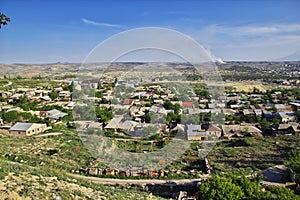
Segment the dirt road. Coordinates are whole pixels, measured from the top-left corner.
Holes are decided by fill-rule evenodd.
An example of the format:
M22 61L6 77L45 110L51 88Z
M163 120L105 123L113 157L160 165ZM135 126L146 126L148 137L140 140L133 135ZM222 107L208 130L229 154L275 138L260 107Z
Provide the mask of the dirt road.
M81 179L89 180L95 183L102 184L107 184L111 185L120 184L135 184L139 185L154 184L174 185L183 184L196 184L200 182L204 179L209 178L207 177L203 177L203 179L186 179L168 180L148 179L122 179L108 178L104 178L92 177L74 174L67 174L70 176Z

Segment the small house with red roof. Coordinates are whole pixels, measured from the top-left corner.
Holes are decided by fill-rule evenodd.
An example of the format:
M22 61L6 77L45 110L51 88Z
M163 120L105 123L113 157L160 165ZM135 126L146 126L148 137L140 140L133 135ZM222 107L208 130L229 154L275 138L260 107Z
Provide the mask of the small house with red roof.
M190 108L194 107L194 106L193 102L182 102L182 104L181 104L183 108Z
M134 100L135 99L125 99L123 103L125 105L132 105Z

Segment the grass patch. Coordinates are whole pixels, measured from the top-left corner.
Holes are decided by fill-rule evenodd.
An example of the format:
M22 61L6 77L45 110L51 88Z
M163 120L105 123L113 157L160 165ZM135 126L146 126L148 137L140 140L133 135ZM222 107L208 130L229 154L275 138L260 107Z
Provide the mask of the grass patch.
M300 136L286 136L282 136L274 137L252 137L239 139L235 139L218 143L210 153L209 152L208 158L215 172L227 172L239 174L240 173L248 173L251 171L256 171L263 170L269 167L280 164L286 164L289 157L289 152L299 144L300 140Z

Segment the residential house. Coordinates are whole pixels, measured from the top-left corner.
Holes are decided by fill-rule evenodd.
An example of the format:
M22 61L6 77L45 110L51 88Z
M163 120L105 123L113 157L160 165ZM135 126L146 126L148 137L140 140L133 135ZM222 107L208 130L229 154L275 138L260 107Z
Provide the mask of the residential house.
M261 111L263 112L263 117L270 119L273 118L273 113L269 111L265 110Z
M164 101L165 100L159 99L154 99L154 103L157 104L163 105Z
M276 106L273 104L266 104L264 105L265 109L270 110L274 108Z
M16 124L12 126L9 130L9 133L18 135L29 136L40 133L44 132L44 131L49 129L46 124L32 123L27 123L17 122Z
M293 129L290 124L279 124L278 128L275 130L275 134L291 134L293 133Z
M61 87L56 87L58 88L54 88L54 91L58 92L63 91L63 88Z
M225 108L226 106L226 104L224 103L209 103L208 105L209 109L210 109Z
M209 102L209 100L207 99L201 99L200 98L199 103L203 103L204 104Z
M217 108L213 109L210 109L210 111L212 114L216 114L217 115L222 113L222 110Z
M69 114L60 111L56 109L54 109L49 111L43 112L40 113L44 114L44 117L49 119L53 121L57 121L64 117L68 115Z
M115 131L120 130L127 131L125 132L133 131L135 126L138 124L134 121L129 120L125 120L124 122L123 117L115 117L103 128L108 129L114 129Z
M92 175L102 175L103 174L103 170L100 168L87 168L86 171L87 174Z
M283 123L290 122L292 122L296 120L296 116L294 112L289 112L279 111L277 114L279 118L280 118Z
M74 123L79 125L79 129L81 130L89 128L100 129L102 129L103 123L96 122L92 121L74 121Z
M21 94L15 93L17 94L12 95L10 98L14 101L18 100L25 95Z
M243 137L247 135L252 135L250 136L257 135L262 135L262 131L256 127L254 126L250 126L232 125L222 125L222 130L223 134L222 134L225 138L236 137Z
M263 112L261 109L254 109L254 112L256 116L262 116Z
M283 104L275 104L274 106L277 110L278 111L282 111L286 109L286 106Z
M181 106L184 108L193 108L194 107L194 103L192 102L182 102Z
M122 117L114 117L114 118L110 120L110 121L105 127L105 129L115 129L115 131L118 127L122 119Z
M229 108L233 109L237 109L242 106L238 104L233 104L229 106L231 107Z
M276 130L274 131L276 135L277 134L291 134L295 135L296 134L300 134L300 124L295 122L290 122L287 124L280 124Z
M295 134L300 135L300 124L298 123L292 122L294 123L290 123L291 125L291 127L290 127L292 130L292 134Z
M69 102L66 106L67 109L73 109L76 104L76 102Z
M43 96L39 98L41 100L45 102L50 102L52 99L48 96Z
M290 104L292 107L294 111L300 110L300 103L294 102L290 103Z
M1 91L1 96L5 99L6 99L12 96L12 93L7 91Z
M221 137L222 130L216 125L214 124L209 124L208 129L207 127L206 131L209 136L216 136L217 138Z
M194 115L195 114L199 114L200 113L200 109L198 108L188 108L187 110L187 114Z
M227 100L227 95L220 95L218 98L219 101L224 102Z
M61 99L70 99L71 95L70 91L60 91L59 94L58 94Z
M173 99L175 96L176 95L171 93L167 95L168 100L169 99Z
M114 110L114 114L118 115L122 115L128 112L128 110L130 107L129 105L115 104L110 104L111 108L112 106Z
M222 109L222 113L226 115L234 115L238 113L238 111L237 110L229 109Z
M211 111L211 109L200 109L200 113L210 113Z
M244 115L249 115L254 114L253 110L251 109L243 109L242 111Z
M47 95L51 92L50 91L40 90L38 89L34 91L35 96L34 94L34 96L37 98L39 98Z
M214 124L204 125L197 125L189 124L191 125L187 125L186 138L188 140L206 140L210 137L215 137L219 138L221 135L221 130L218 126Z
M207 132L203 129L202 129L201 125L196 125L190 124L192 125L187 125L186 138L188 140L205 140L207 137Z
M135 99L125 99L123 102L124 105L132 105L134 100Z
M254 104L255 109L261 109L262 110L263 109L263 105L261 104Z
M129 120L125 120L125 121L119 124L117 128L124 131L129 132L129 131L133 131L135 126L136 126L137 123L134 121Z

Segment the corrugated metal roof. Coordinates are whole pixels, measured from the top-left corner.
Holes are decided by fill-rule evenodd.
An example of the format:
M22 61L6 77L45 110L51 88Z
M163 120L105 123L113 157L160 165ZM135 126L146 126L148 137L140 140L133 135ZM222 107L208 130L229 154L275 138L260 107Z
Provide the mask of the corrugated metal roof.
M122 117L116 117L112 119L105 127L106 128L114 128L112 129L118 128L118 126L120 123L122 119Z
M192 125L187 125L187 133L188 137L191 136L202 136L202 134L206 131L202 129L201 126L202 125L196 125L190 124Z
M48 110L49 118L52 119L56 119L57 120L64 117L65 116L69 114L60 111L56 109L54 109L49 111Z
M33 124L34 123L27 123L17 122L14 126L9 129L11 131L25 131L29 129Z

